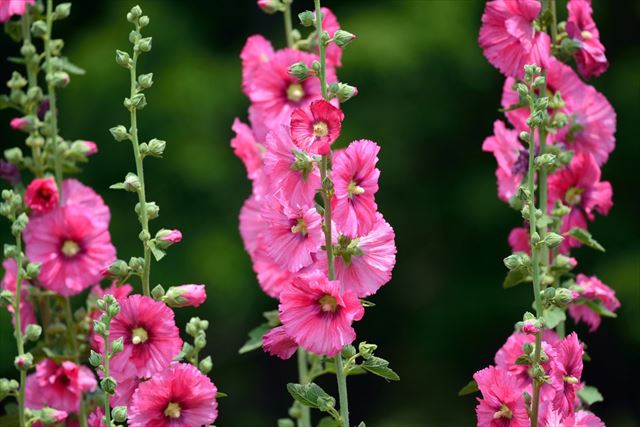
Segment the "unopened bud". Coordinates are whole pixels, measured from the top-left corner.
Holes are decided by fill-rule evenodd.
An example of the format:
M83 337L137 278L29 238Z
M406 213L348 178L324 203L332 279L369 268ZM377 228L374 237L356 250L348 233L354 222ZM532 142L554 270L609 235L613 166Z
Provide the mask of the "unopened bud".
M334 35L333 38L334 43L341 48L345 47L353 41L356 37L355 35L349 32L342 30L337 30Z
M301 24L306 27L310 27L314 25L315 23L315 14L308 10L298 14L298 18L299 18Z
M25 334L27 340L34 342L38 340L42 332L42 327L36 324L30 324L26 327Z
M109 129L110 132L116 141L120 142L129 139L130 137L129 133L128 133L126 128L122 125L118 125Z
M114 393L117 386L117 382L116 381L113 377L109 376L104 378L103 378L100 383L101 387L104 392L108 394L112 394Z
M311 71L305 62L299 62L292 64L289 68L289 74L295 77L300 80L303 80L307 78L311 75Z
M124 182L124 189L131 192L136 192L140 190L141 186L140 180L136 174L130 172L126 176Z
M111 350L112 354L116 354L122 352L123 350L123 339L124 338L120 337L118 339L114 340L111 344Z
M207 374L212 370L212 366L213 366L211 357L207 355L207 357L200 361L198 367L201 372L206 375Z
M120 423L122 423L126 421L127 417L127 410L126 406L117 406L112 409L112 413L113 421Z
M89 358L89 362L93 367L97 367L101 365L103 361L103 359L102 355L92 350L91 350Z
M370 344L366 342L361 342L358 347L358 350L362 358L366 360L370 359L373 355L374 351L378 348L376 344Z

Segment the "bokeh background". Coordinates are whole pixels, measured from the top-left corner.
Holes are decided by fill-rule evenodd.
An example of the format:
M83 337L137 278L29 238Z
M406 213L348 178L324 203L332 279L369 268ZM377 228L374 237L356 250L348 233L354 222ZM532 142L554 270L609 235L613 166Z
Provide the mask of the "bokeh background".
M357 325L358 339L379 344L379 355L389 359L403 380L392 384L370 375L348 379L353 423L365 419L369 427L475 425L474 398L455 395L475 371L489 364L532 298L527 285L506 291L500 287L505 270L500 260L510 252L505 238L520 216L496 198L493 157L480 150L497 117L503 77L485 61L476 43L483 1L327 0L322 3L334 9L343 27L359 36L345 51L341 79L357 86L360 94L346 105L342 143L365 137L381 144L379 207L397 232L398 258L392 281L372 299L376 304ZM152 21L146 33L153 36L153 53L143 56L138 70L154 73L155 86L147 94L149 105L139 116L142 139L157 137L169 141L165 159L146 161L149 198L161 205L161 216L152 226L179 227L186 237L153 271L153 284L207 283L209 299L199 310L183 309L178 313L181 323L196 314L211 320L208 351L214 356L213 380L229 397L221 400L220 426L245 427L274 426L276 418L285 416L291 402L284 385L296 379L295 361L283 362L258 351L241 357L237 353L249 330L262 321L261 312L275 308L276 303L260 291L237 231L239 209L251 190L242 165L229 147L233 117L245 119L248 101L240 91L241 66L238 55L248 35L261 32L281 48L284 44L282 16L265 16L251 0L218 2L202 1L141 0L141 5ZM606 319L594 335L578 327L593 360L585 365L584 379L600 388L606 399L592 408L611 426L640 426L639 358L640 350L640 241L638 189L640 85L640 3L595 0L595 16L612 66L606 74L590 82L606 95L618 112L617 148L602 173L614 186L615 209L589 226L608 253L577 250L581 271L596 275L615 288L622 303L618 320ZM129 25L123 17L134 2L115 0L107 2L74 2L71 18L55 26L56 34L65 38L65 53L88 72L60 93L60 128L67 138L96 140L100 150L79 178L102 194L112 211L111 233L122 259L139 253L133 195L107 189L134 168L130 144L114 142L106 129L129 120L121 102L128 90L128 74L114 63L115 48L128 49ZM13 376L14 348L8 316L3 310L0 316L0 376ZM22 143L20 135L9 130L10 111L0 111L0 143L5 148ZM0 42L1 58L17 54L17 47L4 36ZM311 0L295 0L295 12L313 7ZM3 62L0 73L3 82L9 78L13 65ZM335 393L332 379L320 383Z

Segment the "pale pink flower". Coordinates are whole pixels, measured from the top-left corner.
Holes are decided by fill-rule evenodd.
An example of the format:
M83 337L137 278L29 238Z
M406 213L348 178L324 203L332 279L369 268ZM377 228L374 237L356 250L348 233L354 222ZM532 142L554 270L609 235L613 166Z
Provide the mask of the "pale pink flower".
M488 61L505 75L520 78L524 75L524 65L531 64L542 66L550 56L550 40L547 34L536 30L533 23L541 11L541 4L536 0L494 0L486 3L484 12L482 16L482 24L479 35L479 43Z
M583 366L583 348L579 341L575 332L569 335L556 346L557 355L554 359L553 368L551 374L553 378L553 385L556 390L556 394L553 403L555 408L565 416L568 415L574 411L575 402L577 390L579 389Z
M266 136L266 152L264 157L265 173L269 178L272 189L282 189L287 199L293 206L297 205L304 206L312 204L316 192L321 186L318 168L309 149L293 140L288 126L277 126Z
M296 143L301 146L316 154L325 155L329 153L331 144L339 137L344 114L340 109L335 107L325 100L321 99L312 102L309 106L295 109L291 116L291 136Z
M97 227L107 229L110 221L110 212L109 208L104 202L101 196L96 193L92 188L83 184L79 181L75 179L65 179L62 184L62 200L61 202L63 206L74 205L81 207L82 209Z
M333 37L336 31L340 29L340 25L335 14L327 7L322 7L321 12L323 16L322 25L322 29L328 33L330 37ZM326 57L328 63L337 68L342 67L341 57L342 59L342 49L334 43L330 43L326 49ZM317 47L315 52L319 54Z
M98 152L98 148L97 144L93 141L92 141L85 140L81 141L83 146L85 150L85 155L87 156L91 156L97 153Z
M121 364L130 364L134 366L138 377L149 377L167 367L175 356L181 351L182 341L179 335L179 331L175 323L173 311L161 302L155 301L149 297L138 295L132 295L120 301L121 312L112 320L110 334L110 342L119 338L123 338L124 350L113 357L115 370L118 360Z
M26 255L30 261L41 263L41 269L39 279L43 287L65 296L73 296L88 287L99 282L102 278L101 270L115 260L115 249L111 243L110 235L107 229L92 220L87 211L81 205L69 205L57 208L48 213L31 218L24 232L24 237L26 248Z
M602 74L608 67L608 63L605 54L605 49L603 45L600 41L598 29L592 17L592 9L590 0L571 0L567 3L568 15L566 29L568 36L572 39L579 42L580 46L574 56L580 73L585 79Z
M348 289L341 293L341 284L338 280L329 281L323 272L317 270L307 274L294 277L290 286L281 291L280 298L279 313L286 332L298 345L311 352L322 355L335 356L344 346L353 342L356 335L351 323L361 319L364 314L364 309L356 295Z
M482 394L482 398L478 398L478 405L476 406L477 424L478 427L528 427L530 423L520 387L515 378L507 371L491 366L486 368L475 373L473 377L477 383L478 387Z
M184 307L188 306L197 307L201 305L206 299L206 295L205 286L200 284L186 284L169 288L164 297L168 303L170 301L172 307Z
M268 201L263 208L262 216L269 226L265 232L265 238L268 243L266 250L268 254L277 264L291 272L295 272L313 263L312 254L318 252L324 240L324 234L322 230L322 219L314 207L308 207L290 206L284 199L284 194L280 193Z
M524 177L528 170L529 152L521 143L516 130L507 129L503 121L497 119L494 123L494 135L486 138L483 143L482 147L483 151L490 152L495 156L498 166L496 170L496 174L498 186L498 194L501 200L508 202L516 193L518 188L522 183Z
M272 329L264 335L262 339L264 351L274 356L276 356L284 360L288 359L297 351L298 347L297 343L286 333L284 326L279 326Z
M199 427L212 424L218 416L216 396L217 390L215 385L193 365L182 363L172 363L167 369L154 375L151 379L140 384L133 396L128 412L129 427Z
M604 422L598 417L594 414L585 410L581 410L574 413L574 422L576 427L606 427Z
M85 366L77 365L70 361L64 361L59 364L50 359L45 359L36 365L35 374L29 375L27 379L25 404L27 408L39 409L45 406L68 412L78 412L80 408L80 401L82 394L95 391L97 382L91 370Z
M377 220L377 205L375 201L375 194L378 189L378 179L381 172L375 167L378 160L377 154L381 148L375 143L368 140L359 140L351 143L347 148L336 153L333 160L332 176L335 194L331 201L331 206L333 213L333 218L341 231L347 236L354 237L367 234L373 227Z
M621 306L620 302L615 295L615 291L602 282L595 276L589 277L583 274L577 274L576 283L583 289L578 293L578 297L587 301L598 301L609 311L614 312ZM599 314L587 305L578 300L571 303L568 308L570 316L577 322L582 321L590 326L590 332L594 332L599 326L601 322L601 318Z
M88 425L88 427L106 427L106 425L103 420L104 412L104 410L102 406L98 406L88 417L87 421Z
M33 179L26 189L24 197L25 204L33 211L37 213L45 213L50 211L58 205L58 198L59 198L57 186L55 180L51 177L46 178L37 178Z
M242 61L242 84L243 92L248 95L251 92L250 87L253 81L253 75L258 68L264 63L269 62L274 55L274 50L271 42L260 35L253 35L248 38L241 52L240 57Z
M264 146L256 141L252 129L247 125L236 118L231 129L237 134L230 142L236 156L241 159L247 171L247 178L254 180L263 166L263 159Z
M21 292L19 310L20 312L21 328L23 335L26 331L26 329L29 324L37 324L37 320L35 314L32 303L28 298L28 283L23 279L21 286ZM2 290L6 290L14 293L15 296L17 281L17 265L15 259L11 258L7 258L2 263L5 273L2 280ZM14 309L13 305L8 305L7 309L10 313L14 314ZM15 315L12 319L15 327Z

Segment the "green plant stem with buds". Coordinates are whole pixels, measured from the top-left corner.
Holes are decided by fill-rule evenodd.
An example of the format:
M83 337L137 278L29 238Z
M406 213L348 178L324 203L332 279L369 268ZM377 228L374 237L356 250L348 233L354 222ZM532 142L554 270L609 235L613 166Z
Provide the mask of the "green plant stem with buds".
M293 34L293 29L292 20L291 5L294 0L283 0L284 8L283 14L284 18L285 31L287 46L292 49L294 45Z
M105 378L109 377L110 373L110 369L109 365L110 355L109 331L107 328L106 333L104 338L105 346L105 354L103 364L104 368L103 372ZM111 426L111 415L110 394L105 392L104 400L105 426Z
M15 335L17 346L18 354L19 358L24 356L24 338L22 332L22 322L20 310L21 289L22 281L22 265L23 261L22 242L22 233L17 233L15 237L17 251L16 260L16 291L14 297L13 304L15 323ZM18 399L19 415L19 423L20 427L25 427L25 402L26 380L26 369L20 368L20 386Z
M297 351L298 371L299 376L299 380L301 384L306 384L310 382L309 375L308 361L307 352L303 348L299 347ZM298 420L298 427L311 427L311 423L310 408L305 405L299 405L301 410L301 414Z
M64 297L65 317L70 342L73 355L74 362L79 365L80 363L80 352L75 330L75 324L72 312L71 302L69 297ZM80 408L78 416L81 427L87 427L87 412L86 403L84 398L84 394L81 394L80 399Z
M54 154L54 172L56 181L60 195L60 201L62 201L63 161L61 148L58 143L57 101L55 85L53 79L52 46L51 47L53 20L53 0L47 0L46 17L47 31L44 37L44 45L47 71L46 71L49 102L50 106L49 111L51 123L51 134L50 138Z

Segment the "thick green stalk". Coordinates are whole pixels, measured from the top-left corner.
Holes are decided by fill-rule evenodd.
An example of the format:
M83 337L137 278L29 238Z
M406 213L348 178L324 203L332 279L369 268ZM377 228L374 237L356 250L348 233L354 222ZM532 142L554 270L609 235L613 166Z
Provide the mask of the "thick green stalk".
M15 323L15 335L19 357L24 356L24 338L22 332L22 322L20 310L22 275L21 273L23 260L22 245L22 234L18 233L16 236L16 246L17 250L16 263L16 291L14 297L13 304ZM20 369L20 385L18 401L19 411L19 423L20 427L25 427L25 400L26 378L26 369Z
M300 347L297 352L298 370L299 376L299 380L301 384L305 384L309 383L308 360L307 354L305 350ZM311 421L310 408L305 405L300 405L301 411L301 415L298 421L298 427L311 427Z
M320 78L321 88L322 97L326 100L328 100L327 92L326 69L326 47L322 39L323 30L322 29L322 15L320 3L320 0L314 0L315 4L315 18L317 38L317 43L319 48L319 52L321 68L320 76L317 76Z
M57 103L55 85L53 79L52 52L51 41L52 37L53 15L53 0L47 0L46 20L47 24L47 32L44 39L44 43L47 71L46 70L47 80L48 94L50 106L49 110L51 119L51 134L50 138L54 154L54 173L60 196L62 196L63 164L62 151L58 143ZM59 198L62 202L62 197Z
M141 279L143 292L144 296L150 296L150 280L151 252L147 242L150 238L149 229L149 221L146 206L146 195L143 164L143 160L140 152L138 136L137 121L137 110L135 106L129 107L131 124L130 132L136 167L136 173L139 179L140 185L138 192L140 211L139 218L142 228L142 235L144 255L144 267ZM138 93L136 88L137 84L136 66L139 53L135 48L130 69L130 100ZM140 30L139 24L136 24L136 31Z
M343 427L350 427L349 420L348 393L346 379L341 353L339 353L335 358L339 397L341 422Z
M551 41L552 45L556 43L557 39L557 22L556 1L554 0L549 0L549 9L551 13L552 20L551 27Z
M80 353L78 341L76 336L75 323L73 317L70 298L68 297L64 297L65 305L65 318L70 341L73 353L73 357L76 364L80 365ZM81 427L87 427L87 412L86 403L84 398L84 394L81 394L80 399L80 410L78 416Z
M284 6L285 8L283 13L284 17L285 30L287 45L290 48L292 48L294 44L293 39L293 28L292 23L291 4L293 0L284 0Z
M109 336L109 329L107 328L104 339L105 347L105 352L103 361L104 371L105 378L110 375L109 368L110 351ZM110 398L110 394L105 392L104 404L105 422L106 420L105 426L111 426L111 413Z

